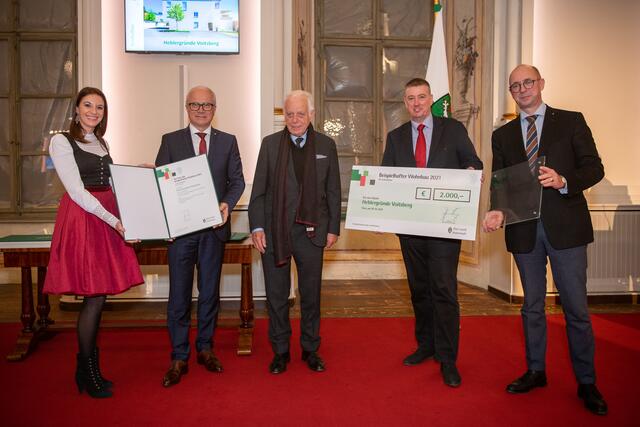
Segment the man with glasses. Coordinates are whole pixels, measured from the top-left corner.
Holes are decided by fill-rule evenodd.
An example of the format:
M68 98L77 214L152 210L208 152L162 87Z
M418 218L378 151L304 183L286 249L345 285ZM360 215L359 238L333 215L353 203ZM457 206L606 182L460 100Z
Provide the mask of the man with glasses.
M216 110L216 98L213 90L203 86L197 86L189 90L185 105L190 124L185 128L163 135L161 144L156 160L156 167L200 155L206 154L216 191L223 223L215 228L204 230L179 237L169 244L168 252L169 262L170 288L167 312L167 323L172 346L171 366L163 378L162 385L167 387L177 384L188 369L187 363L190 355L189 335L194 267L198 270L197 335L196 340L197 362L212 372L222 372L222 365L212 351L214 333L219 307L219 284L225 243L230 237L229 215L242 194L245 186L238 146L235 136L212 128L211 123Z
M607 414L607 405L595 384L594 353L594 338L588 311L586 286L587 244L593 241L593 230L586 200L582 192L598 182L604 177L604 170L590 130L581 113L555 109L545 104L541 95L545 82L537 68L529 65L519 65L512 72L509 79L509 89L520 110L519 117L493 132L492 138L493 171L527 161L533 163L538 156L545 156L545 166L540 167L539 181L543 188L541 214L539 219L507 225L505 235L507 250L513 253L519 271L524 293L524 301L521 311L525 336L527 372L506 387L509 393L525 393L548 384L545 372L546 332L545 306L547 257L550 261L554 282L559 292L565 319L573 370L578 383L578 395L590 411L599 415ZM495 231L503 225L504 215L499 211L488 211L483 222L485 232Z

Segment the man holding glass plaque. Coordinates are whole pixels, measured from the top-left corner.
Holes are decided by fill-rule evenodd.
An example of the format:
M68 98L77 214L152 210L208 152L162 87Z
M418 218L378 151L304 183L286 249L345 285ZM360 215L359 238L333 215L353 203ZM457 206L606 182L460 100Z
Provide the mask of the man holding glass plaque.
M520 275L524 293L524 302L521 310L525 337L527 366L527 372L506 387L509 393L525 393L547 384L545 371L546 325L544 305L546 293L546 264L549 257L555 284L559 292L566 321L569 345L574 372L578 383L578 395L590 411L599 415L607 414L607 405L595 385L594 352L594 338L588 311L586 286L587 244L593 241L593 230L586 200L582 192L600 181L605 173L590 130L581 113L555 109L545 104L541 95L545 82L537 68L529 65L519 65L512 72L509 79L509 89L520 110L518 117L495 131L492 136L493 171L526 162L534 169L537 157L545 156L545 166L539 166L538 179L543 189L539 218L507 225L505 232L507 250L513 253ZM492 210L487 213L483 222L483 231L490 232L502 227L505 218L504 211Z

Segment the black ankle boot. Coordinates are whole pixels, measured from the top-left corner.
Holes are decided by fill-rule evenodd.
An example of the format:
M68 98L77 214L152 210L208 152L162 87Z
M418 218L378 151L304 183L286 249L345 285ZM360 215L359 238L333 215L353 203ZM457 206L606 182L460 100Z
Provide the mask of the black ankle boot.
M92 360L95 362L97 374L100 379L103 383L105 387L105 388L109 389L113 387L113 382L103 377L101 371L100 367L99 354L99 348L95 347L92 354Z
M96 368L96 364L92 356L84 356L80 354L77 354L76 384L80 393L86 390L89 395L93 398L106 398L112 396L112 392L106 388L99 375Z

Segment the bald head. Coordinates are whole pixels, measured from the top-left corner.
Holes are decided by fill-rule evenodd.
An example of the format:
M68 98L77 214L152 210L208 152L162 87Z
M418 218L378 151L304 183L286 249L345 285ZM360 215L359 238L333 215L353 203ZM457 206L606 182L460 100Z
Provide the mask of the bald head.
M525 71L527 72L534 73L536 77L536 78L540 79L541 75L537 67L527 64L521 64L517 66L516 66L510 75L510 85L511 83L513 73Z
M191 124L197 129L202 132L206 131L210 126L216 110L216 100L215 93L209 88L205 86L194 86L188 93L186 98L185 107Z
M541 76L540 72L535 66L524 64L519 64L511 73L509 79L509 89L514 100L522 111L529 115L534 113L542 103L542 98L541 94L545 84L545 80Z
M186 101L187 105L193 97L199 97L203 96L208 97L213 100L213 104L215 104L215 93L207 86L200 85L194 87L190 89L186 97Z

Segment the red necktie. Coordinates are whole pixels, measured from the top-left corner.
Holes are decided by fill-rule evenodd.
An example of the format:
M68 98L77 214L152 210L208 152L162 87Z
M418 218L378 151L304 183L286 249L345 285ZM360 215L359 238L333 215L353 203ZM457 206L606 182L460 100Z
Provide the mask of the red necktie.
M199 149L198 152L199 155L203 154L207 155L206 141L205 139L206 133L199 132L195 134L200 137Z
M415 151L415 155L416 167L421 168L426 168L426 140L424 135L423 130L426 126L423 124L419 124L417 130L418 128L418 134Z

